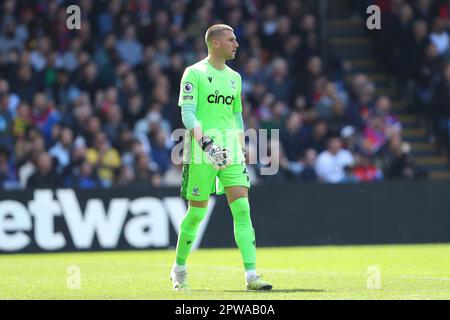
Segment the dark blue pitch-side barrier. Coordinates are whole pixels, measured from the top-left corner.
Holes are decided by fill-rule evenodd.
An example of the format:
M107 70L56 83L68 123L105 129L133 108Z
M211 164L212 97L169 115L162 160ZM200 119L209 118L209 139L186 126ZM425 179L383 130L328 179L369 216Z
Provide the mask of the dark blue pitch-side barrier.
M250 200L253 224L256 231L257 246L337 245L346 244L373 244L428 243L450 242L450 181L417 180L413 181L390 181L373 184L328 185L322 184L281 184L266 186L253 186L250 193ZM186 209L186 203L179 196L179 188L128 187L123 189L95 190L52 189L41 189L0 193L0 253L162 249L175 247L179 227ZM235 247L232 218L225 196L211 199L208 213L200 228L195 247Z

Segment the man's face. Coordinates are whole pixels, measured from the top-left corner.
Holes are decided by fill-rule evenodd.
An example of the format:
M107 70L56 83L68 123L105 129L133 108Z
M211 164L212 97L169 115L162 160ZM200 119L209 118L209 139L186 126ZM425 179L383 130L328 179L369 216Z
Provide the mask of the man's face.
M39 170L41 174L46 174L52 170L52 161L51 157L47 154L44 154L40 156L38 160L38 170Z
M342 145L341 140L337 138L334 138L329 141L329 150L332 154L336 154L342 147Z
M239 45L233 32L229 30L224 30L218 38L212 41L217 50L223 57L226 60L231 60L235 58L236 51L239 46Z

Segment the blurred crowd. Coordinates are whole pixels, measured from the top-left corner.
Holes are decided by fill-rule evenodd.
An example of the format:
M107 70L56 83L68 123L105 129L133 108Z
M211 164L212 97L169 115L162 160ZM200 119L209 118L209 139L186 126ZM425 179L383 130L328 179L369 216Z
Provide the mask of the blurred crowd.
M383 27L380 32L374 33L377 45L377 56L385 68L395 76L399 91L408 98L411 109L419 118L419 125L427 131L430 142L437 142L443 152L450 153L450 54L449 39L450 23L450 0L416 0L412 1L400 0L376 0L372 3L379 5L381 9Z
M0 32L0 189L45 187L104 188L134 184L161 186L179 186L181 179L181 167L171 160L172 149L177 142L171 138L172 130L183 127L177 104L180 80L185 67L205 57L204 32L213 23L226 23L233 27L240 45L236 59L228 64L243 76L242 96L245 127L256 129L280 129L279 138L270 145L279 149L280 158L270 158L271 151L258 157L258 164L249 166L252 183L263 183L275 180L341 182L378 181L387 178L413 178L426 175L414 165L409 145L402 140L400 123L391 110L391 98L377 95L376 85L364 74L353 72L347 64L331 53L323 57L316 1L303 0L281 1L249 0L245 1L145 0L120 1L6 0L1 2ZM66 7L74 3L81 7L81 29L68 31ZM269 166L278 161L280 171L275 175L265 176L260 174L260 168ZM256 144L247 145L249 158L260 153ZM439 47L439 56L445 57L446 50ZM438 12L449 15L444 8Z

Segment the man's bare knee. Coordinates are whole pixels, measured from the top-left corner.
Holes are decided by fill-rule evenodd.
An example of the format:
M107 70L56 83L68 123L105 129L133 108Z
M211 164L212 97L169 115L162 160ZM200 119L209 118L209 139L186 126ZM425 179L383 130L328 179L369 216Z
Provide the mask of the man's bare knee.
M206 208L208 205L208 200L200 201L193 200L189 200L189 205L192 207L202 208Z
M243 186L232 186L234 187L229 187L225 188L227 199L229 204L240 198L246 197L247 199L248 197L248 188Z

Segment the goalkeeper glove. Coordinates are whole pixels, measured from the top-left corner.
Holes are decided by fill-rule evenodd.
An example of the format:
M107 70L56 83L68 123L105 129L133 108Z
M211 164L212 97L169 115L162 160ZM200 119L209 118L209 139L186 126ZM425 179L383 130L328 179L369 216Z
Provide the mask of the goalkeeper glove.
M231 155L229 150L216 145L212 139L208 137L202 137L200 144L203 151L206 153L209 160L213 165L216 170L221 170L225 168L231 164Z

